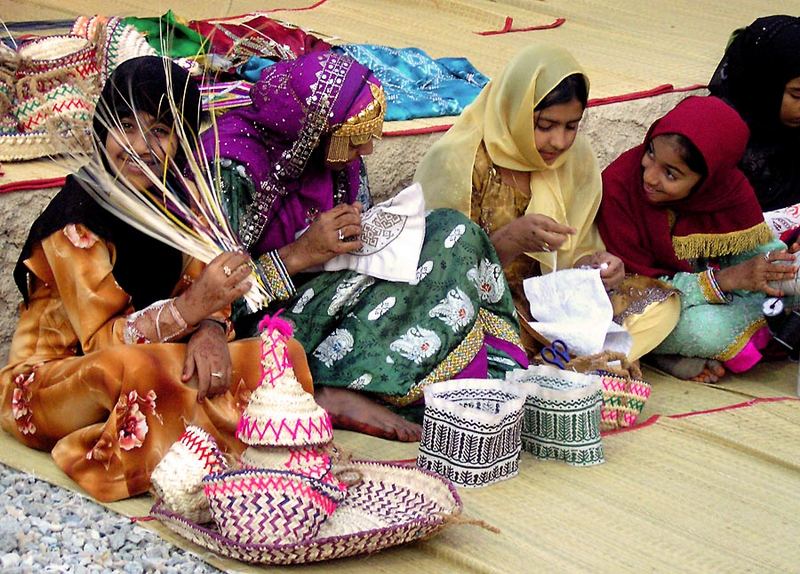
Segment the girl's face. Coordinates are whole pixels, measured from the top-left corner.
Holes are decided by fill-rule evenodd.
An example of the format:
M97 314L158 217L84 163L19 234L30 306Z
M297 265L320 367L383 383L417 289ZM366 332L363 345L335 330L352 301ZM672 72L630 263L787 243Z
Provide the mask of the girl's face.
M682 147L671 138L666 135L661 135L651 139L641 160L643 184L646 197L650 202L656 204L672 202L686 198L701 179L701 175L691 170L682 158Z
M800 127L800 76L791 80L785 85L780 112L780 121L786 126L792 128L796 128Z
M533 113L535 147L546 164L550 165L573 145L584 109L582 104L577 98L565 103L555 104Z
M164 165L167 158L174 158L177 148L177 138L171 126L163 122L146 112L136 112L134 116L124 117L119 120L120 127L113 134L110 130L105 143L108 159L117 173L122 175L136 188L144 190L151 186L150 180L145 172L136 163L121 142L140 158L146 168L158 178L162 177Z

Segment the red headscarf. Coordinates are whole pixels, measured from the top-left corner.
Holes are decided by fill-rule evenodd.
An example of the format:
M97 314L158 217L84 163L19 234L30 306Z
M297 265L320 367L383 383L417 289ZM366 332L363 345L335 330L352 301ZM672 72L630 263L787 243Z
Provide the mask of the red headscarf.
M766 225L754 191L737 165L744 152L749 134L746 124L734 110L718 98L693 96L682 101L665 116L653 124L647 134L644 143L624 153L603 171L603 197L597 221L600 233L608 250L622 259L628 271L652 277L671 276L680 271L692 271L687 260L700 257L711 258L749 251L771 239L771 233ZM641 161L648 144L654 137L665 134L679 134L690 140L700 152L707 166L707 175L688 197L668 204L654 204L648 201L644 192Z

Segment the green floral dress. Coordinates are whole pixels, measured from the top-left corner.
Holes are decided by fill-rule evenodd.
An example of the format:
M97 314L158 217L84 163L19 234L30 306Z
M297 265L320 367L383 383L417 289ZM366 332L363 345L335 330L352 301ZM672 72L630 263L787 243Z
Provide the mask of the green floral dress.
M387 403L402 406L417 402L427 384L462 376L503 378L506 371L528 364L519 337L519 328L510 292L493 246L485 232L462 214L453 210L442 209L429 212L426 218L425 240L421 252L415 281L411 283L388 282L347 270L317 274L304 281L288 277L276 252L254 255L270 283L269 290L275 297L267 312L283 309L283 316L294 323L296 337L306 349L315 385L343 387L377 395ZM252 185L241 170L223 169L223 188L234 211ZM254 334L255 319L237 321L237 336L246 337Z

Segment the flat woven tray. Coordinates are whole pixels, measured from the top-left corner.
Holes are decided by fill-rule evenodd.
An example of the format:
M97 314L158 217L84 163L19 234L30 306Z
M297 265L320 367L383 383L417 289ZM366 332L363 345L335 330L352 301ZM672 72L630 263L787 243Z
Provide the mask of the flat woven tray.
M430 537L446 526L450 519L461 513L462 503L453 485L448 481L432 473L411 466L369 461L354 461L333 467L340 476L360 476L362 480L349 488L347 497L328 520L324 523L316 537L292 544L241 544L224 537L212 523L201 525L169 510L159 500L151 510L151 514L172 530L191 541L218 554L245 562L269 564L292 564L307 563L376 552L386 548Z

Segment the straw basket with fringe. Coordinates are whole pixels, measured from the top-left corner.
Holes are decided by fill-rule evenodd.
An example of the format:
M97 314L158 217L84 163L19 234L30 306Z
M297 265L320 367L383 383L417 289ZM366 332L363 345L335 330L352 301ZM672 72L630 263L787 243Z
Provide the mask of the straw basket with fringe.
M223 472L227 467L227 463L214 438L201 428L196 426L189 426L175 443L170 448L151 474L151 481L154 493L168 508L185 516L196 522L209 522L211 518L208 502L203 491L203 479L206 475Z

